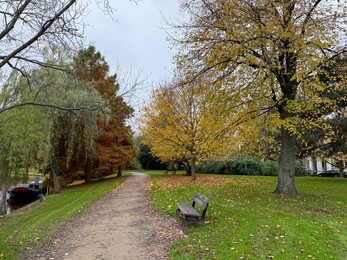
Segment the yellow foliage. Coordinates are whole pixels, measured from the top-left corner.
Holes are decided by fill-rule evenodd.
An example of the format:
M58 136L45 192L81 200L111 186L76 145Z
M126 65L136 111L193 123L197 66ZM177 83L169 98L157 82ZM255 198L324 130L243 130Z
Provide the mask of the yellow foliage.
M142 117L140 130L144 138L143 142L149 146L152 153L163 161L168 161L174 159L190 160L194 156L196 161L203 160L224 150L227 143L227 135L230 131L229 116L229 110L225 108L226 101L222 101L226 97L219 95L222 93L215 93L214 89L210 87L210 82L201 81L190 84L170 84L154 91L149 105L144 108Z
M203 86L213 98L207 99L218 104L224 103L224 108L229 111L228 119L231 126L228 134L231 145L222 147L230 151L246 153L264 153L264 143L267 142L266 149L277 151L278 145L270 134L264 134L264 125L269 133L277 133L281 128L300 139L308 128L326 127L319 113L336 110L338 105L334 100L327 98L320 94L346 87L347 72L339 76L339 84L329 84L322 82L319 76L325 73L321 66L332 64L335 54L346 52L343 35L347 35L347 1L317 1L315 6L312 1L261 1L219 0L210 1L186 0L185 5L191 19L179 29L183 31L183 38L179 43L182 48L177 57L177 66L189 79L204 78L214 83ZM335 81L334 76L330 75L328 80ZM223 124L217 124L217 128L223 126ZM225 120L225 116L219 120Z

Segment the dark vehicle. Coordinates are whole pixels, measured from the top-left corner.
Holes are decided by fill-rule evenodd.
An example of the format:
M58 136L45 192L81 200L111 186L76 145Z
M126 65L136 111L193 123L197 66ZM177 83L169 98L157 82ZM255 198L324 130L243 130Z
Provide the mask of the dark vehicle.
M327 170L327 171L319 173L318 172L318 176L323 177L339 177L339 172L335 170Z
M18 185L18 186L8 190L9 196L9 197L7 201L8 203L11 207L11 209L17 209L22 207L39 199L43 195L47 194L47 189L43 187L43 183L41 182L30 182L32 183Z

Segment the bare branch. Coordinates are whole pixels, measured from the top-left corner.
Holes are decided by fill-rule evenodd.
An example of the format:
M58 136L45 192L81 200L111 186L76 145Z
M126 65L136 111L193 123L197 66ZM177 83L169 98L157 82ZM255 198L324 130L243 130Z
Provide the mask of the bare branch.
M48 103L44 103L31 101L29 102L25 102L12 105L7 107L1 108L0 109L0 114L6 111L16 108L27 106L31 106L44 107L57 109L72 112L70 113L74 113L78 111L84 111L82 110L92 111L101 110L103 114L104 113L103 108L103 106L98 106L92 107L88 106L70 107L65 107L52 104Z

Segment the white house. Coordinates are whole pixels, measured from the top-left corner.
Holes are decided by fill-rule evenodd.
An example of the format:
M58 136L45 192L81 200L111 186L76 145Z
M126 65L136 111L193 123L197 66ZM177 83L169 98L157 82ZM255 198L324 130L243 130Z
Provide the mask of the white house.
M307 157L303 159L303 165L307 171L308 170L311 174L312 175L320 175L320 174L329 172L338 174L339 170L335 165L334 167L332 160L324 160L318 157L310 156L312 157ZM347 174L347 163L345 160L344 163L344 173Z

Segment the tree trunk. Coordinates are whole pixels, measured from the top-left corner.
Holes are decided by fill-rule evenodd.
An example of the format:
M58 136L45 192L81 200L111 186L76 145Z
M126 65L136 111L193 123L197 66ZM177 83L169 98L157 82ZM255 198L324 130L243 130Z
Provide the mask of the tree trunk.
M89 157L88 159L87 157L86 162L84 166L85 182L87 183L91 183L92 181L91 166L91 161Z
M0 196L0 215L6 215L6 189L4 185L3 184L0 188L1 189L0 192L1 193Z
M196 180L196 160L195 156L192 156L191 161L191 166L190 164L191 170L191 180Z
M29 166L25 167L25 174L23 176L23 180L22 178L23 183L28 183L29 181L29 167L27 167Z
M0 215L6 215L7 203L7 197L6 199L7 191L11 184L11 179L9 163L7 159L3 156L0 155L0 185L1 183L0 190L1 195L0 198Z
M122 177L122 166L120 165L119 164L117 177Z
M341 160L337 162L337 166L339 170L339 177L342 178L344 177L344 168L345 168L343 164L343 160L342 162Z
M61 191L61 189L59 179L59 170L57 162L57 160L54 154L52 154L51 157L51 168L52 172L53 186L53 192L56 193L60 193Z
M277 189L273 192L277 194L281 194L292 195L297 194L297 190L295 186L295 182L294 178L295 172L295 143L296 139L295 136L290 134L288 130L287 130L282 127L281 130L281 152L279 160L279 166L280 168L279 171Z
M185 165L186 173L187 176L191 176L192 174L191 166L188 160L184 165Z

